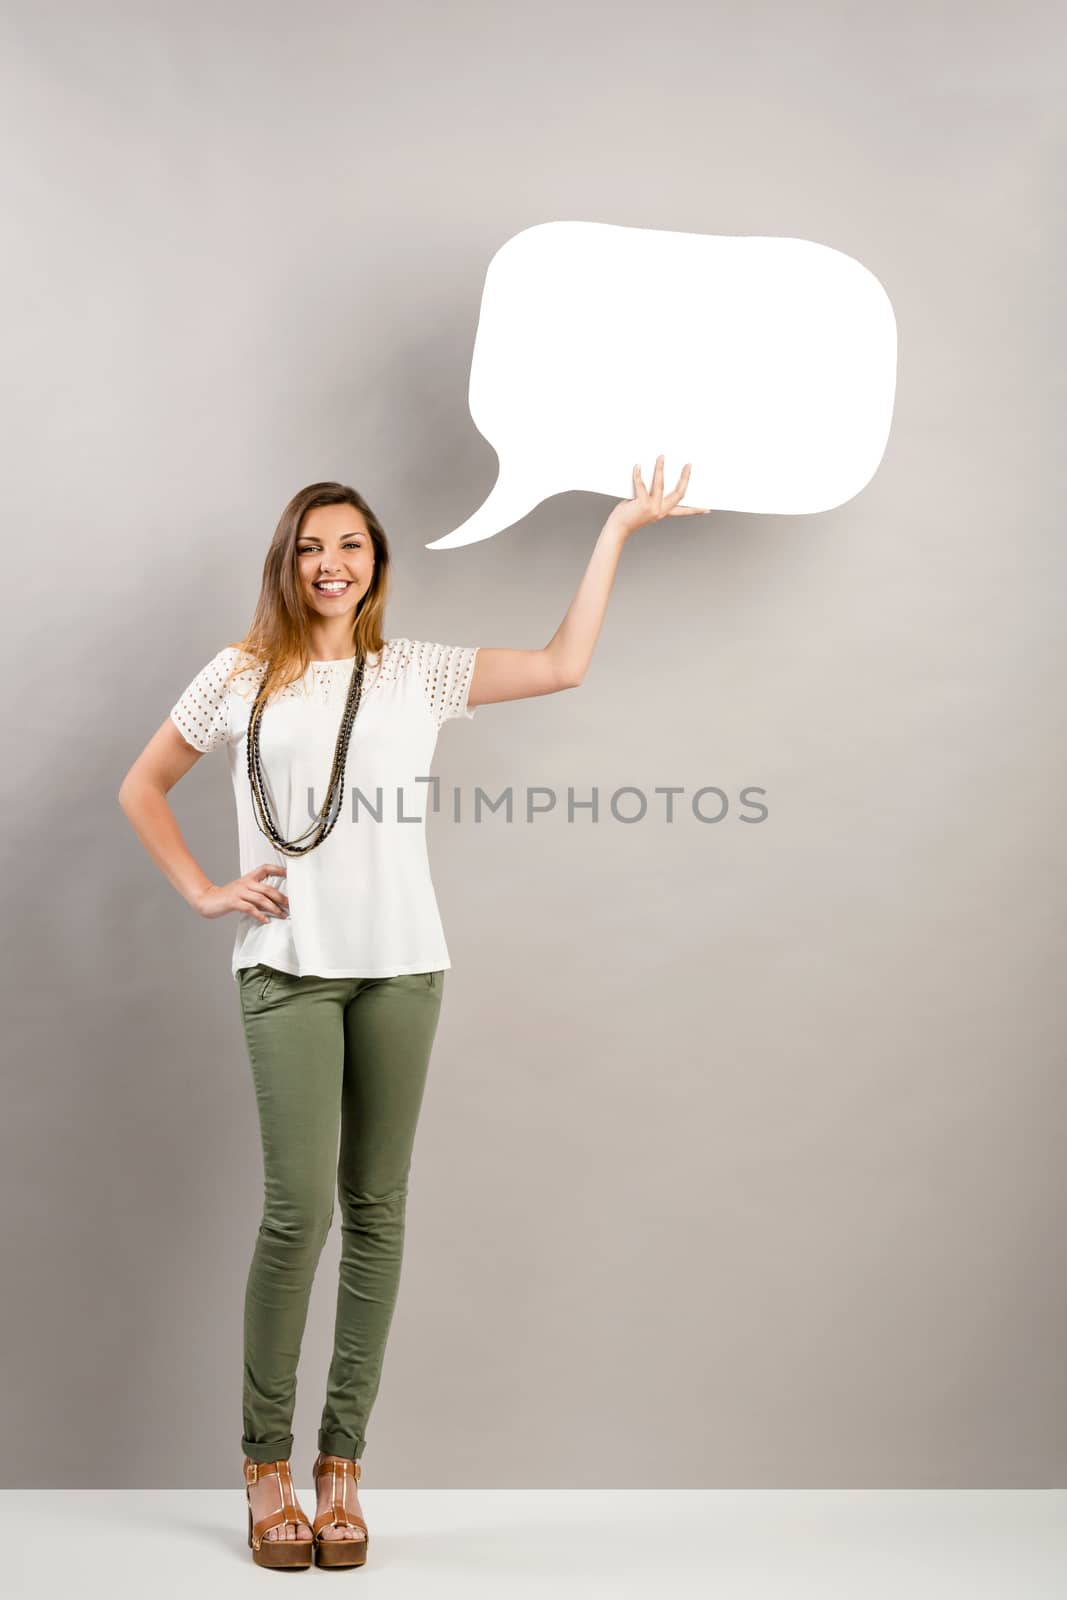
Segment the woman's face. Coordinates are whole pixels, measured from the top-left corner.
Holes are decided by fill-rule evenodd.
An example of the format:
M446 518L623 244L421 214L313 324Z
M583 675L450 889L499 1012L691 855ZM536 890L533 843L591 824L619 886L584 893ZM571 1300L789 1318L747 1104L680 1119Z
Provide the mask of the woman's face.
M375 563L373 544L363 514L350 505L340 504L313 508L306 516L296 546L298 576L310 610L322 617L348 617L354 622L357 607L371 586Z

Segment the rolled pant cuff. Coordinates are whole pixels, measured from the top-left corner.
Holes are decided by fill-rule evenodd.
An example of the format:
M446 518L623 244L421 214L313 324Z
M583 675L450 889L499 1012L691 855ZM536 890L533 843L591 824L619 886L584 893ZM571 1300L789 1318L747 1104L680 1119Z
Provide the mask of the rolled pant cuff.
M290 1434L275 1442L251 1442L246 1439L242 1439L242 1446L245 1456L252 1461L263 1463L290 1459L294 1440L294 1436Z
M318 1449L325 1454L355 1460L360 1458L365 1448L365 1438L339 1433L330 1433L320 1430L318 1437Z

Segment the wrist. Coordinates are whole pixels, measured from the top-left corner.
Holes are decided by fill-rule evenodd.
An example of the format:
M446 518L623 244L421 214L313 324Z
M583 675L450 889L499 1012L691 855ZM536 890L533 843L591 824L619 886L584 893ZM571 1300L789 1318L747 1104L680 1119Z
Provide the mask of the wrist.
M621 548L632 530L623 521L614 510L606 520L602 529L602 534L607 540L616 542Z
M215 887L211 880L206 880L192 890L185 893L185 898L190 908L199 913L202 907L205 896Z

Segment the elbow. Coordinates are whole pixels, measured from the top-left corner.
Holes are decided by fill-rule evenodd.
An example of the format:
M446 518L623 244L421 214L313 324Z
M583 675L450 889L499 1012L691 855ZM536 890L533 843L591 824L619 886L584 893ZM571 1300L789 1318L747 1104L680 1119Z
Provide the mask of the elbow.
M555 682L554 687L558 690L567 690L579 687L584 677L584 670L572 661L559 661L554 664L555 670L554 674Z
M545 686L536 692L555 692L578 687L582 681L584 670L579 668L573 658L569 659L549 643L541 652L543 660L539 665Z
M138 780L132 768L124 777L118 791L117 798L120 807L127 815L138 786Z

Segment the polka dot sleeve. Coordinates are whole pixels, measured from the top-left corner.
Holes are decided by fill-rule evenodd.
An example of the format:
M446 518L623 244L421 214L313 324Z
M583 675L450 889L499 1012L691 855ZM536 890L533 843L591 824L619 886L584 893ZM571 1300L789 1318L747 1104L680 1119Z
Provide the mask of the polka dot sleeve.
M472 719L476 709L468 706L467 699L473 674L478 647L439 644L426 642L413 642L413 658L436 725L438 729L449 719L462 717Z
M217 654L193 679L170 711L170 718L186 741L202 753L212 752L230 738L229 687L224 687L236 653L231 646Z

